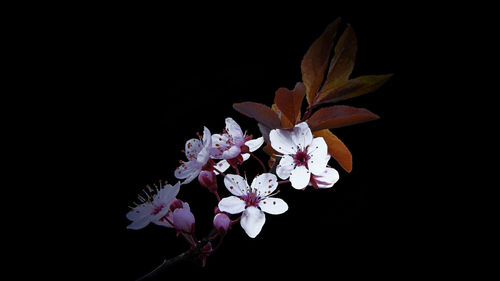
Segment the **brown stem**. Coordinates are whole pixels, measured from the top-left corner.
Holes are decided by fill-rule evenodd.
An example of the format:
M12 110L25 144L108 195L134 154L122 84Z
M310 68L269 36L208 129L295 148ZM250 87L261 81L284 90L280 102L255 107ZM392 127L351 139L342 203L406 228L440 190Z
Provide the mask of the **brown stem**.
M200 253L202 248L209 242L211 237L217 232L215 229L212 229L210 233L197 244L196 246L185 252L180 254L177 256L170 259L166 259L157 267L153 270L147 274L137 279L137 281L149 280L153 278L171 266L181 261L187 260L194 257L198 256Z

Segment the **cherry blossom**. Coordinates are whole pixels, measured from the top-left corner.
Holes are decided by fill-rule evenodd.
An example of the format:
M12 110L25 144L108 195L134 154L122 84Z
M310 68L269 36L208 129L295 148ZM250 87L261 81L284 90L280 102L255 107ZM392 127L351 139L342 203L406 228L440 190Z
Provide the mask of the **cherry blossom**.
M210 132L205 126L202 140L196 139L191 139L186 142L185 149L185 153L188 160L187 162L181 161L182 162L181 166L176 169L174 174L177 179L185 179L182 184L186 184L191 182L192 180L196 178L210 159L210 150L212 142L212 137Z
M229 117L225 119L226 127L222 134L216 134L212 135L212 141L211 156L215 159L234 159L239 156L243 157L243 154L247 154L256 150L263 144L263 137L252 139L252 135L247 135L243 133L240 127L233 119Z
M126 215L127 218L133 222L126 228L137 230L143 228L152 222L158 225L164 225L162 226L173 227L162 219L166 216L170 209L171 204L175 201L180 188L180 182L178 182L173 186L167 184L163 186L154 190L150 187L148 187L148 192L144 191L144 196L139 195L140 204L130 210Z
M297 189L302 189L306 187L310 181L311 173L316 176L321 176L325 171L328 160L328 148L326 143L322 137L313 138L311 131L306 122L303 122L296 125L292 130L278 129L271 130L270 135L270 139L272 148L283 155L276 170L277 175L282 179L290 178L291 185Z
M250 187L245 179L238 175L228 174L224 179L224 183L226 187L233 195L222 199L218 205L220 211L232 214L243 213L240 222L241 226L249 237L254 238L259 234L265 222L265 216L264 212L275 215L284 213L288 210L288 206L286 202L281 199L272 197L278 185L276 175L269 173L265 173L254 178Z

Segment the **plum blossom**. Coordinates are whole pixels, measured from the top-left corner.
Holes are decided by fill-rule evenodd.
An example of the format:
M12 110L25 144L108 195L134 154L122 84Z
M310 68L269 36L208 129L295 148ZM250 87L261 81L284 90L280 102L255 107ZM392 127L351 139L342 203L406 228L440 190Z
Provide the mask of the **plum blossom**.
M292 130L275 129L270 132L270 139L272 148L283 155L277 167L276 173L282 179L290 178L291 185L297 189L302 189L306 187L310 181L312 174L316 176L322 176L325 171L327 163L329 159L327 149L327 145L322 137L313 138L311 131L306 122L298 123Z
M220 211L232 214L237 214L243 212L240 222L241 226L249 237L254 238L259 234L265 222L265 216L264 212L275 215L285 213L288 209L288 205L284 200L272 197L278 185L276 175L269 173L265 173L254 178L250 187L245 179L238 175L228 174L224 179L224 183L226 187L233 195L222 199L218 205Z
M191 139L186 142L185 149L185 153L188 160L187 162L181 161L181 166L176 169L174 174L177 179L185 179L182 184L186 184L191 182L192 180L196 178L210 159L210 150L212 142L212 138L210 132L205 126L202 140L196 139Z
M166 216L170 209L171 204L175 201L180 188L180 182L178 182L172 187L169 183L161 187L161 182L159 190L155 185L156 190L154 190L149 186L148 189L150 193L144 192L144 196L139 195L140 204L132 208L126 215L127 219L133 222L126 228L137 230L145 227L151 222L160 225L171 227L171 225L165 222L162 218Z
M239 125L231 118L225 118L226 127L222 134L216 134L212 135L212 147L210 151L211 157L215 159L226 159L220 162L219 162L217 168L223 172L221 169L225 170L232 164L240 164L251 156L248 152L252 152L256 150L262 145L264 141L263 137L252 139L252 135L247 135L243 133Z

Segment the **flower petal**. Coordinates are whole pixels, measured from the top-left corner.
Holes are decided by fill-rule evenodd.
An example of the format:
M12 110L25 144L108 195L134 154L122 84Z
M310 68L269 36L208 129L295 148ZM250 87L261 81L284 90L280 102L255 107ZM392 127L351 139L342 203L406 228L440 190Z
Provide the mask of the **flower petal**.
M148 225L150 222L150 218L148 215L137 220L134 220L131 224L127 226L127 229L131 229L136 230L141 229Z
M227 150L225 150L222 154L221 158L224 159L231 159L237 157L241 152L241 150L239 146L232 146Z
M258 195L261 196L265 196L271 193L278 187L277 178L274 174L268 173L264 173L254 178L251 185L252 189L256 190Z
M276 170L276 174L282 179L287 179L290 175L292 171L293 170L294 170L296 165L294 161L293 157L289 156L290 155L287 155L283 156L278 165Z
M293 141L295 145L300 147L300 149L304 149L306 146L310 145L313 139L312 133L307 123L303 122L298 124L293 128L293 131L291 135L292 137L292 141Z
M267 198L265 199L260 201L259 204L260 209L265 212L271 214L276 215L281 214L287 211L288 207L287 203L283 200L279 198Z
M292 134L292 130L273 129L275 130L271 130L269 137L270 137L271 145L274 150L283 154L295 154L297 150L296 146L293 142L291 134Z
M244 143L248 146L250 152L253 152L259 148L264 142L264 138L262 137L258 137L260 138L250 140Z
M169 206L171 202L175 199L180 189L180 181L179 181L173 186L169 184L164 185L162 189L160 189L158 193L159 197L159 200L167 206Z
M238 147L244 144L244 135L240 127L233 119L229 117L225 119L227 133L232 137L233 143L237 145Z
M195 161L191 161L187 162L184 162L181 166L176 169L174 174L177 179L184 179L186 180L181 183L185 184L189 183L198 176L201 170L202 166L198 165L199 164Z
M137 206L129 211L126 215L126 218L132 221L140 220L141 219L147 216L150 216L153 210L153 206L150 204L146 204L147 203Z
M333 168L328 167L325 170L322 174L318 175L314 175L314 181L315 181L318 188L329 188L333 186L339 179L339 175L338 171Z
M253 206L249 206L251 207L246 208L242 216L240 223L242 227L246 233L249 237L254 238L259 234L265 222L265 215L263 211Z
M220 160L215 166L216 169L221 172L225 172L230 166L230 164L226 161L228 160ZM214 172L217 176L219 174L218 172L214 170Z
M245 202L241 199L238 197L234 196L231 196L224 198L219 202L218 206L220 211L225 212L232 214L235 214L240 213L245 210Z
M290 179L291 185L296 189L302 189L306 187L310 180L311 175L308 169L304 166L298 166L291 172Z
M310 157L308 161L308 167L311 173L318 175L322 174L325 169L329 159L328 152L327 153L328 148L326 143L322 137L317 137L319 138L315 138L309 147L307 152Z
M213 136L212 134L212 146L210 149L210 153L214 159L221 159L222 157L222 153L226 150L231 146L230 137L226 134L221 134L223 135L218 134L214 134Z
M192 160L197 158L199 152L201 151L202 147L202 142L198 139L193 139L195 138L188 140L185 145L185 154L188 160Z
M231 174L227 174L224 178L224 183L226 187L233 195L237 196L241 196L247 193L247 188L248 184L244 178L238 175Z

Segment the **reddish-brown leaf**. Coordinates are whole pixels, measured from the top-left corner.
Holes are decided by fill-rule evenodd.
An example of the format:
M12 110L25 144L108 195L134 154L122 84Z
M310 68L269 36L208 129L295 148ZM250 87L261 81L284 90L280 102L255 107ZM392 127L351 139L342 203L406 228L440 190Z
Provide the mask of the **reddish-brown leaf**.
M391 78L393 74L386 74L384 75L371 75L361 76L344 82L339 85L335 85L335 83L330 83L326 84L319 95L318 95L316 104L321 104L335 102L359 96L373 91L379 88Z
M314 137L323 137L328 146L328 153L340 164L342 168L348 172L351 172L352 168L352 155L348 149L341 140L336 137L330 130L326 129L322 130L313 132Z
M281 112L282 126L283 124L283 115L287 118L292 128L300 118L300 112L302 103L305 93L305 89L304 84L300 83L296 84L295 89L291 90L284 88L279 88L276 92L275 96L274 101L277 107Z
M307 121L310 128L313 131L332 128L337 128L341 127L348 126L373 120L379 119L379 116L373 113L366 109L362 108L357 108L349 106L341 105L337 105L329 107L325 108L322 108L315 112Z
M294 126L291 121L287 120L289 119L285 117L280 110L276 105L277 104L273 104L271 108L278 116L281 121L281 124L282 128L291 128Z
M238 103L233 104L233 108L237 111L244 115L254 119L266 126L272 129L277 128L281 128L281 123L279 118L277 114L270 108L265 105L259 103L251 102L244 102Z
M334 86L341 84L349 79L349 75L350 76L354 67L357 49L357 41L355 33L352 27L348 26L339 39L338 43L336 44L334 52L335 52L330 64L328 73L325 81L325 85L330 84Z
M305 54L301 63L302 79L306 89L308 103L312 104L315 96L321 85L324 79L325 72L328 62L328 58L329 58L340 19L338 18L328 26L319 38L315 41L313 43Z

